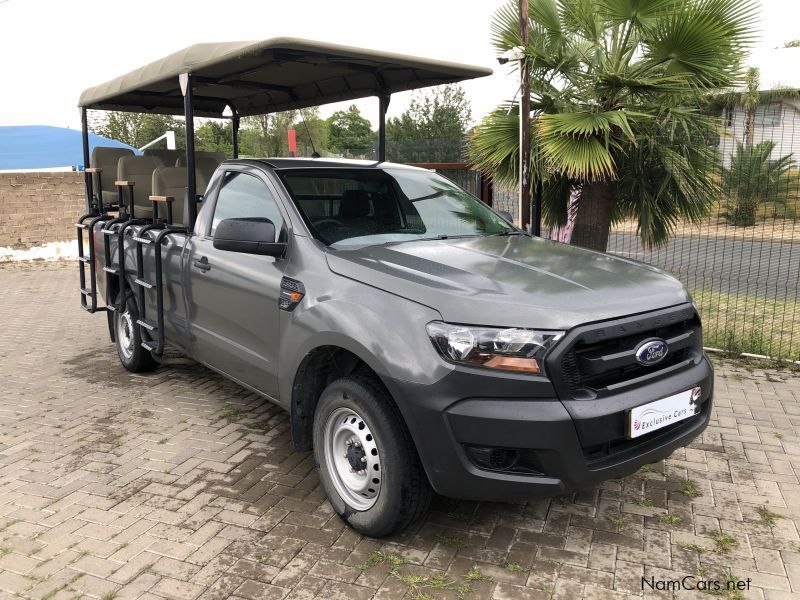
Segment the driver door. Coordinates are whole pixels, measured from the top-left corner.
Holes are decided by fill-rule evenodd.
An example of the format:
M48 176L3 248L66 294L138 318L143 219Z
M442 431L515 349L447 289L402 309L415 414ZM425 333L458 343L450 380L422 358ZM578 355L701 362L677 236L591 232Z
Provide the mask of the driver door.
M277 374L278 369L279 323L278 298L286 259L215 249L213 243L216 227L222 219L241 217L267 217L275 224L276 237L286 236L286 220L273 189L256 169L244 167L238 170L230 169L224 174L214 204L206 208L213 210L211 218L205 222L205 230L189 239L187 251L187 302L194 357L230 377L276 399L278 395Z

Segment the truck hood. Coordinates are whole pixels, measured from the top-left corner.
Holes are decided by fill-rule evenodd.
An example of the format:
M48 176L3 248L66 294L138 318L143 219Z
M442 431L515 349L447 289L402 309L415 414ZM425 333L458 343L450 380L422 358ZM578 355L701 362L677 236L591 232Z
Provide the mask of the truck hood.
M447 322L496 326L567 329L576 325L648 311L688 302L690 297L680 282L658 269L644 264L541 239L518 235L405 242L338 250L329 249L326 260L333 272L436 309Z

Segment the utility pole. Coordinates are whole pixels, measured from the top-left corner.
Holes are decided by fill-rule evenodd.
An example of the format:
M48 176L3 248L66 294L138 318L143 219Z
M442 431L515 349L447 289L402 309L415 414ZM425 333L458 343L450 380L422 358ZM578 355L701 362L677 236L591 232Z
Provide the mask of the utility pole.
M530 103L530 90L529 71L526 58L522 58L518 64L520 71L521 82L520 89L521 96L520 101L520 113L519 117L520 127L520 223L522 230L531 231L531 180L530 157L531 152ZM521 42L523 47L527 45L529 37L528 32L528 0L519 0L519 21Z

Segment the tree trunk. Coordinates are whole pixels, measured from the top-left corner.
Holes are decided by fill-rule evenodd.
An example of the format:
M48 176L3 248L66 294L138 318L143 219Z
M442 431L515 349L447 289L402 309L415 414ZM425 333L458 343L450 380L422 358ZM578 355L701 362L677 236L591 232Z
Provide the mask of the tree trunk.
M755 108L753 107L751 108L747 108L746 113L745 127L744 138L744 145L748 147L752 147L753 145L754 134L755 124Z
M597 182L583 184L578 201L578 208L570 243L584 248L605 252L607 248L612 215L615 202L615 182Z

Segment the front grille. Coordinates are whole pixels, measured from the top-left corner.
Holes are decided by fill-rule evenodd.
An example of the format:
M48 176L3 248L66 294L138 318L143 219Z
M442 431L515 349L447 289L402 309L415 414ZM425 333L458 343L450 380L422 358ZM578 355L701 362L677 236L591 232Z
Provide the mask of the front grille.
M691 307L680 307L676 309L582 327L568 335L555 355L556 364L551 366L558 375L554 383L566 397L577 399L591 399L613 394L634 386L650 382L684 368L700 359L702 352L701 334L699 321ZM637 346L651 338L665 339L670 349L665 359L653 366L644 366L638 363L635 357Z

